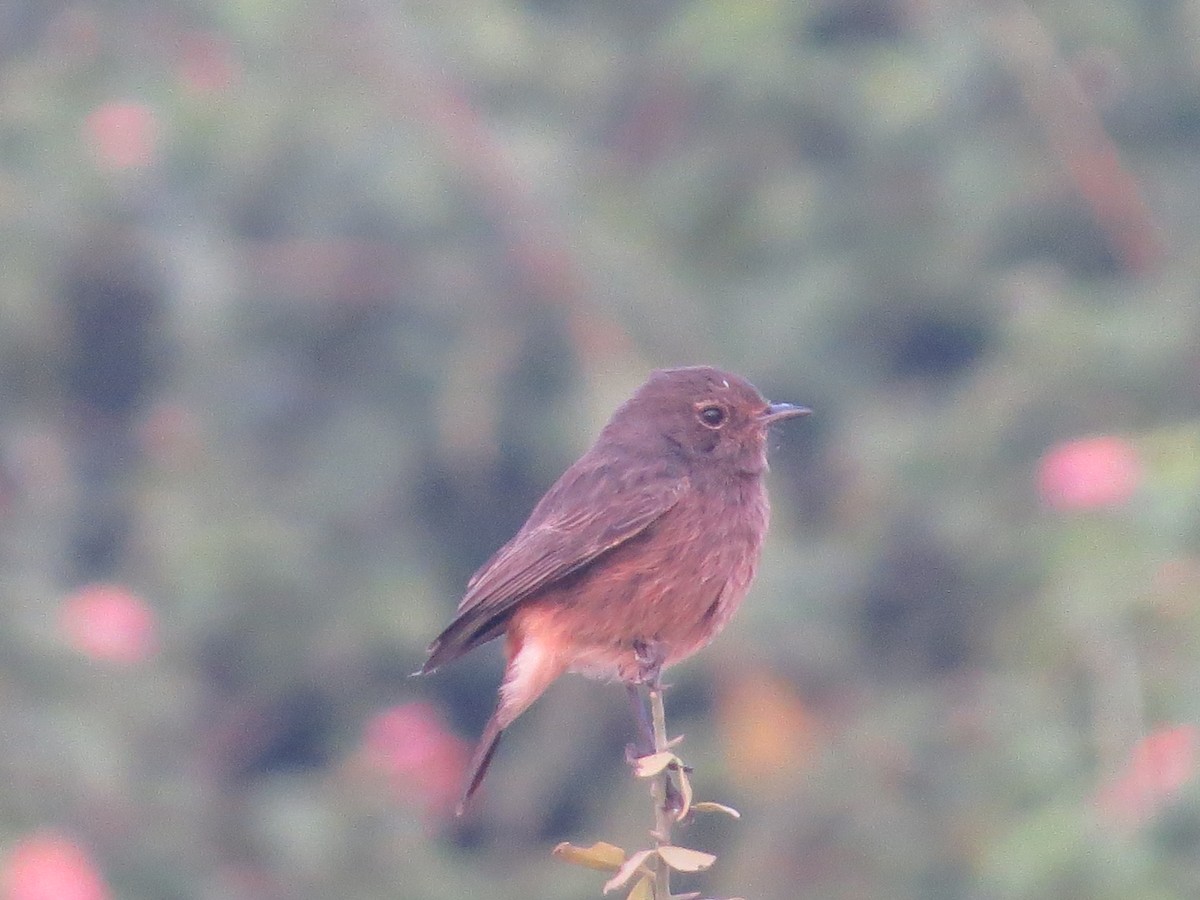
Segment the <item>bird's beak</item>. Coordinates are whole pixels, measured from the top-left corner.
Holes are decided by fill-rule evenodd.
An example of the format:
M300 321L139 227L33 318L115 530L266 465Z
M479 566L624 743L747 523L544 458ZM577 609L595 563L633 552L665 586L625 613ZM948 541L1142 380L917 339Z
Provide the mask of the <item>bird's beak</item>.
M806 416L812 413L812 409L787 403L775 403L769 405L760 418L760 422L765 425L769 425L775 422L787 419Z

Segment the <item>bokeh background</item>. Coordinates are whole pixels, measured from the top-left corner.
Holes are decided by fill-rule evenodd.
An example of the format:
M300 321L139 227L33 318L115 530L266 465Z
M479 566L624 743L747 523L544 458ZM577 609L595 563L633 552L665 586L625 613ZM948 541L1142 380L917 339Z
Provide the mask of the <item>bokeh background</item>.
M675 673L667 707L702 796L741 808L742 821L701 819L679 839L720 856L710 874L683 882L714 896L790 898L1183 898L1200 896L1200 792L1194 783L1200 700L1200 10L1198 0L524 0L10 0L0 6L0 879L5 900L220 900L597 897L604 876L550 858L557 841L645 844L650 802L622 761L631 730L622 690L565 678L506 737L477 810L461 823L450 816L466 757L493 703L498 647L426 679L409 679L476 566L505 540L628 392L655 366L708 362L746 373L770 397L816 408L773 437L774 526L758 583L737 620L707 652Z

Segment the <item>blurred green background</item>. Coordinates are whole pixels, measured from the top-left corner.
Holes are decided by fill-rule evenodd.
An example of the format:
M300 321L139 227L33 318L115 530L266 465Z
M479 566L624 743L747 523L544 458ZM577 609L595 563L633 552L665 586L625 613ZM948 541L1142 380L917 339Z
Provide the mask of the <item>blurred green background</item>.
M739 806L743 820L701 820L679 839L720 856L694 889L749 898L1186 898L1200 896L1200 793L1192 782L1200 707L1200 10L1198 0L934 0L526 0L111 0L9 0L0 7L0 870L6 900L597 897L604 877L551 859L558 840L644 845L651 807L622 760L632 730L621 689L566 678L509 732L474 816L450 818L464 760L493 703L500 651L480 652L429 679L409 679L476 566L507 538L624 397L655 366L710 362L744 373L768 395L817 410L773 436L773 529L756 588L732 626L709 650L674 673L667 706L702 797Z

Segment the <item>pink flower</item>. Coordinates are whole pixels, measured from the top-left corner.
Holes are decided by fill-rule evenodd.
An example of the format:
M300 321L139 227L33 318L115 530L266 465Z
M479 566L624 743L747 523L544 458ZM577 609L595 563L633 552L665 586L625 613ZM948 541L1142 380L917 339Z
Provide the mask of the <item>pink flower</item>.
M201 31L191 31L181 38L176 72L184 87L195 94L218 94L229 90L241 77L241 67L229 40L218 34Z
M1039 465L1038 484L1041 497L1052 508L1062 511L1084 510L1116 506L1126 502L1133 494L1141 481L1142 467L1135 448L1126 440L1110 436L1097 436L1058 444L1044 455Z
M61 835L49 831L29 836L18 842L9 852L3 864L3 900L110 900L112 894L88 854L76 843Z
M1200 742L1200 729L1192 725L1157 728L1135 745L1123 770L1097 792L1096 805L1102 816L1112 824L1135 827L1148 821L1170 802L1193 777L1196 771L1197 747Z
M361 751L370 767L385 774L399 795L431 815L444 815L452 809L460 791L467 761L467 748L464 742L447 728L437 710L429 703L413 702L391 707L376 714L365 726Z
M84 124L84 134L95 155L100 169L117 170L150 165L157 159L159 132L158 118L150 107L137 102L110 102L97 107L87 117Z
M81 654L94 660L122 665L133 665L149 659L157 649L157 626L155 614L145 601L124 586L107 584L92 584L81 588L65 600L59 612L59 626L66 643Z

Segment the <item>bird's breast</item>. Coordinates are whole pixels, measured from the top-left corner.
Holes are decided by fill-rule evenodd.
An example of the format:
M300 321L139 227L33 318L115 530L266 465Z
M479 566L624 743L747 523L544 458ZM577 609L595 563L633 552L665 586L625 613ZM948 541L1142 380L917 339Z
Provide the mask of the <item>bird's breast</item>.
M530 602L518 614L520 626L544 633L561 650L571 670L602 679L628 680L637 667L633 649L638 643L661 645L668 666L683 660L705 646L726 625L746 595L755 574L770 511L760 478L742 478L723 485L693 485L665 515L642 532Z

